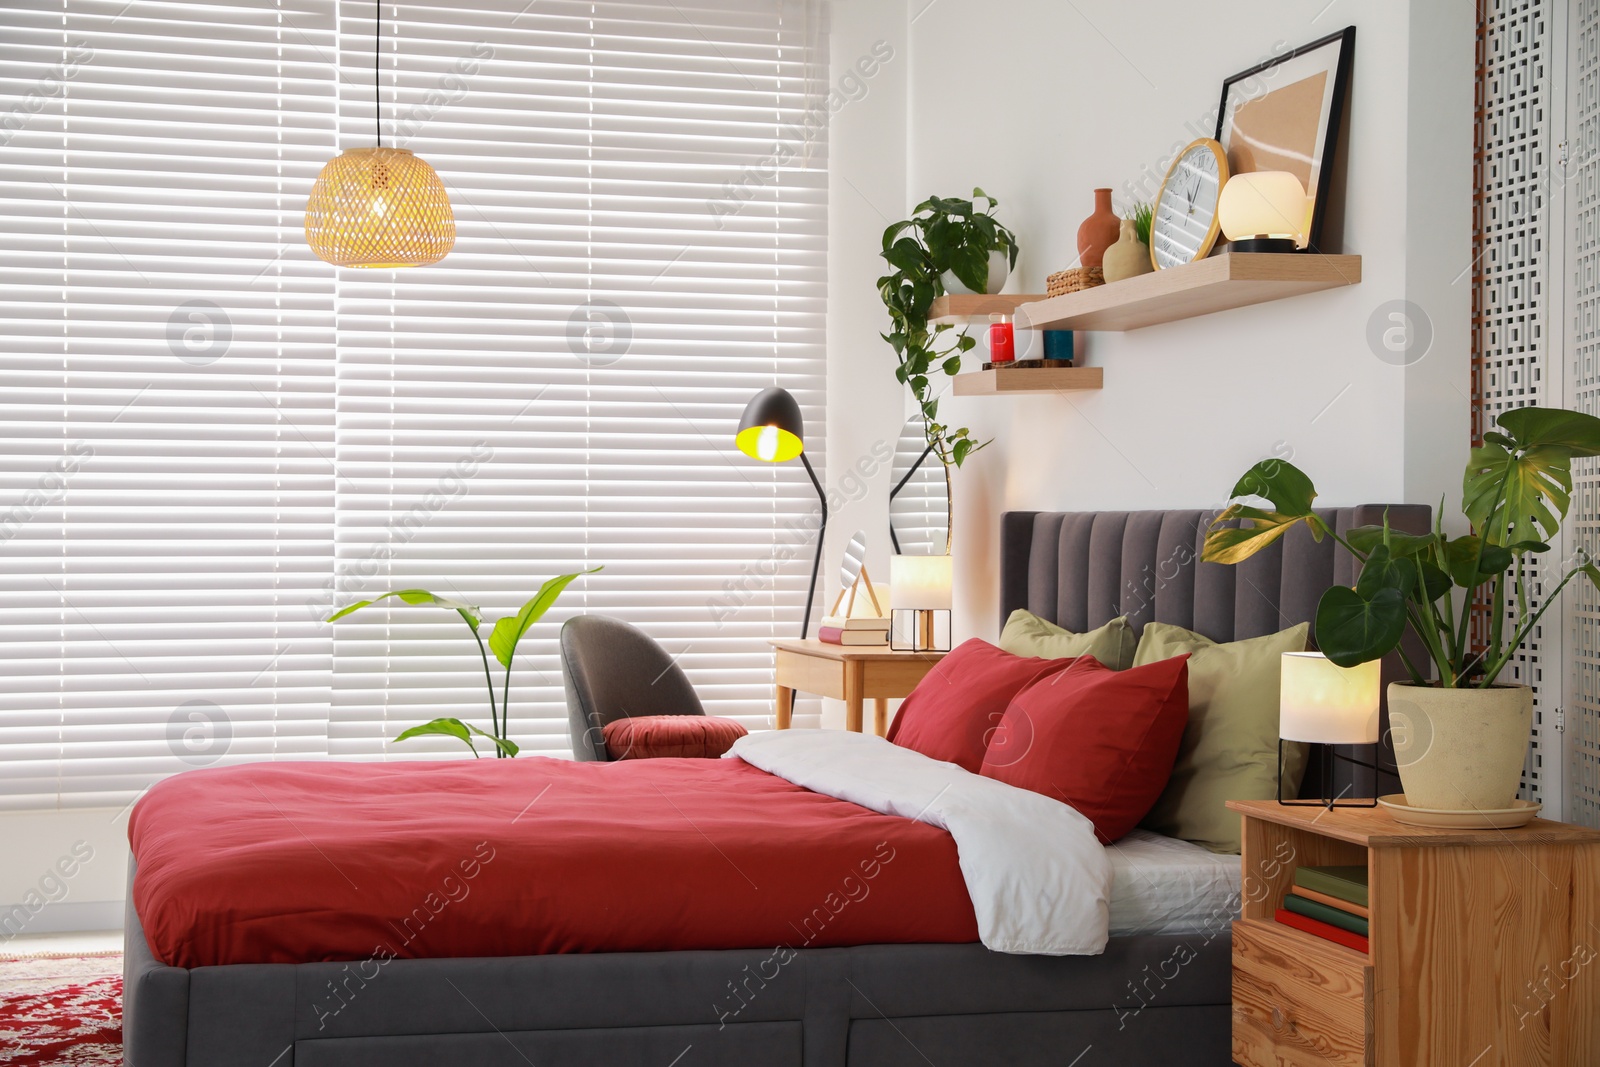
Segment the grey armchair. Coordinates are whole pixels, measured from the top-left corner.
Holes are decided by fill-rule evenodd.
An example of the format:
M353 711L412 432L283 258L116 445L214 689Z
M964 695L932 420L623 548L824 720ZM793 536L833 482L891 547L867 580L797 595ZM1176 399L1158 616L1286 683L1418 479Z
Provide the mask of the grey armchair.
M574 758L585 761L611 761L602 737L606 724L627 717L675 715L705 716L704 708L685 674L663 648L637 627L618 619L596 615L577 615L566 621L560 633L561 662L568 708Z

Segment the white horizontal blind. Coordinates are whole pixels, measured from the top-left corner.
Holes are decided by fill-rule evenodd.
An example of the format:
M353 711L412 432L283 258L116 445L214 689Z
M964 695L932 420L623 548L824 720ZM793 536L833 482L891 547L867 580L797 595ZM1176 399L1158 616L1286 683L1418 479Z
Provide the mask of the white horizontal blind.
M580 580L523 642L512 684L513 738L530 752L566 753L570 748L557 652L559 621L581 610L617 615L642 627L678 657L711 712L766 724L771 702L771 636L798 634L817 515L815 493L798 462L775 468L739 456L731 437L745 402L774 383L793 390L807 415L808 448L821 469L825 182L817 112L807 121L811 25L793 0L697 0L693 3L472 0L448 5L385 4L381 60L386 135L434 165L450 190L460 236L450 257L430 269L340 273L338 600L413 585L482 605L491 618L512 612L549 576L598 565L605 571ZM338 755L460 753L456 741L388 742L403 726L440 714L488 724L481 661L462 621L440 610L403 606L337 623L331 750ZM343 147L372 142L371 91L362 75L340 80ZM370 2L340 4L344 70L371 70Z
M157 776L199 764L324 752L330 649L302 608L333 564L334 279L298 238L305 190L335 142L334 18L317 0L225 4L9 1L0 13L0 243L0 579L8 608L0 619L0 807L123 802Z
M481 668L460 621L417 607L321 624L332 605L398 585L423 585L506 614L550 574L601 563L526 640L513 691L518 740L535 752L568 749L554 638L560 618L585 609L634 620L678 654L712 711L763 723L770 703L769 635L797 633L817 515L815 497L798 464L769 468L734 453L731 430L748 397L772 383L793 389L806 411L812 459L822 465L823 110L810 110L820 40L804 6L782 0L710 0L690 6L562 1L383 6L385 132L435 165L452 192L461 238L442 265L414 271L337 271L311 256L301 232L305 196L326 159L372 140L371 4L319 0L189 3L61 0L8 4L0 12L0 570L9 608L0 624L0 807L124 803L157 777L192 766L265 758L458 754L443 743L389 744L402 725L445 713L485 723Z

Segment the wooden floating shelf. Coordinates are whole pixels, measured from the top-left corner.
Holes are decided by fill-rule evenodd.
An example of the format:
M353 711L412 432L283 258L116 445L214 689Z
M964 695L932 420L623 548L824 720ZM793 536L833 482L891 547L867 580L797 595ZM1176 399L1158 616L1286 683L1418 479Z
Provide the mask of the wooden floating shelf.
M1100 390L1103 386L1103 370L1098 367L1053 367L1049 368L1019 368L993 369L956 375L953 380L954 394L962 396L976 396L1054 393L1069 390Z
M1039 330L1126 331L1361 282L1361 257L1356 255L1315 255L1296 253L1225 253L1187 264L1059 296L1022 303L1017 309L1019 321ZM975 300L1004 298L971 297Z
M993 313L1012 314L1020 304L1043 301L1047 298L1042 294L1002 295L962 294L948 294L936 298L930 306L929 317L930 324L957 323L974 318L986 318Z

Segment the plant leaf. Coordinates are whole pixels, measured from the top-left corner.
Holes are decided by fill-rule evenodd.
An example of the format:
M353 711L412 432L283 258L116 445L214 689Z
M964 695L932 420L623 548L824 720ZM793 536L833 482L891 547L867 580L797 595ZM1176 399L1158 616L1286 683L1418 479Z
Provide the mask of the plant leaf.
M1449 593L1453 587L1451 576L1434 563L1427 560L1418 560L1418 569L1424 595L1429 603L1435 602Z
M503 667L509 668L520 640L529 628L542 617L568 585L582 575L594 573L604 568L596 567L585 571L557 576L545 582L535 596L525 603L515 615L502 618L495 623L488 642L490 649Z
M1315 620L1317 644L1329 660L1342 667L1352 667L1379 658L1397 646L1404 632L1406 621L1404 597L1395 588L1380 588L1370 599L1362 597L1355 589L1336 585L1327 590L1319 603Z
M520 752L520 747L508 739L501 738L482 730L471 724L464 724L472 733L490 740L494 744L509 757L514 757Z
M1487 443L1471 450L1463 485L1463 511L1478 532L1494 543L1505 544L1513 540L1547 540L1555 535L1571 501L1570 451L1562 444L1537 445L1517 455L1496 443Z
M325 621L332 622L351 614L360 609L390 598L398 598L409 605L430 605L456 610L476 630L481 617L478 609L462 602L437 596L426 590L418 589L406 589L392 591L375 598L354 603L330 615Z
M959 280L977 294L987 292L988 274L988 255L985 249L974 246L964 246L952 251L949 267Z
M1298 518L1313 514L1312 506L1317 494L1309 476L1285 460L1269 459L1257 463L1237 482L1229 498L1252 497L1263 497L1271 501L1275 512L1288 516Z
M444 735L454 737L462 741L477 755L476 749L472 742L468 726L457 718L440 718L405 730L395 738L396 742L427 735Z
M1508 410L1496 418L1497 423L1513 437L1517 445L1526 450L1548 447L1564 449L1570 457L1586 457L1600 455L1600 418L1575 411L1537 407L1525 407ZM1491 440L1487 433L1484 440Z
M1444 555L1449 575L1454 584L1464 589L1473 589L1505 571L1513 563L1513 554L1508 548L1490 543L1482 548L1482 560L1478 559L1480 548L1480 538L1475 535L1466 535L1449 541L1445 544ZM1476 574L1472 573L1476 563Z
M1391 558L1409 558L1426 551L1437 543L1437 536L1433 533L1420 535L1397 531L1391 528L1387 532L1387 542ZM1381 525L1369 525L1351 528L1345 535L1345 539L1359 552L1370 553L1374 547L1385 543L1385 528Z
M1236 503L1219 514L1205 537L1201 557L1205 561L1226 564L1235 564L1247 559L1279 539L1298 523L1307 522L1307 517L1283 514ZM1236 519L1244 521L1250 525L1233 528L1224 525Z
M1356 593L1364 599L1371 600L1382 589L1395 589L1403 598L1410 595L1417 581L1417 565L1410 559L1391 559L1389 547L1381 544L1373 549L1362 568L1355 587Z

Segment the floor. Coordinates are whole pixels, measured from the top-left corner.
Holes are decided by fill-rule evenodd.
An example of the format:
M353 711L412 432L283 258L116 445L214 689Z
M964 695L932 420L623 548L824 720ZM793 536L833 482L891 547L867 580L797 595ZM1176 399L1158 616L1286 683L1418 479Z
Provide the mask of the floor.
M42 934L18 936L0 943L0 958L95 955L122 952L123 934L121 930L108 931Z

